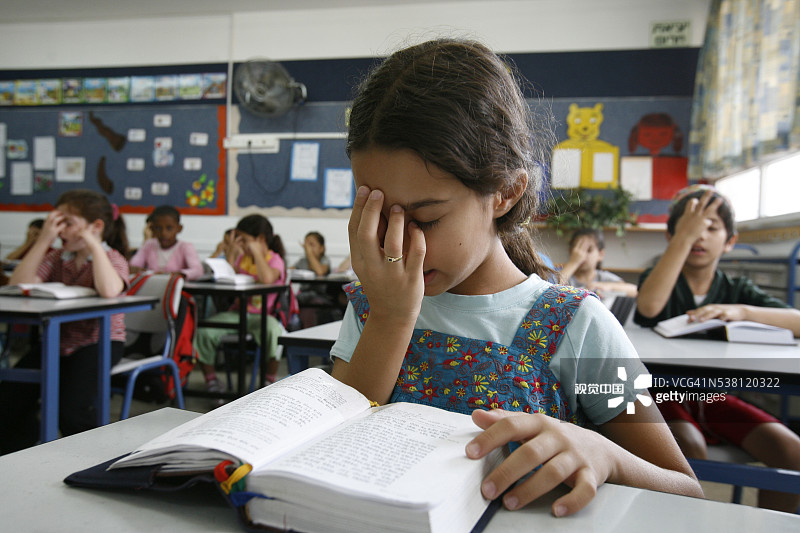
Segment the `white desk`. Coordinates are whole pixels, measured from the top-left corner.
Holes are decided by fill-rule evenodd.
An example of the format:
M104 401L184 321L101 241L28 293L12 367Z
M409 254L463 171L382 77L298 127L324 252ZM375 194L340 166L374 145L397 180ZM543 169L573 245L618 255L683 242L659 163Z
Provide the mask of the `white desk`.
M98 425L108 424L109 418L111 344L111 315L152 309L158 301L157 297L135 296L122 296L114 298L80 298L59 300L55 299L9 296L2 296L0 300L0 322L40 325L42 329L41 370L19 369L0 369L0 380L34 382L41 384L41 439L46 442L58 438L59 403L60 329L62 323L90 319L99 319L99 343L97 401Z
M625 327L625 331L647 368L694 370L698 372L733 372L743 377L751 376L779 377L783 392L795 394L800 384L800 346L792 346L740 343L703 339L681 338L665 338L651 329L631 324ZM782 393L777 390L771 392Z
M289 374L295 374L309 367L308 357L320 357L327 360L331 348L338 337L342 322L340 320L299 330L282 335L278 339L278 343L284 346L284 354L286 358Z
M166 408L76 435L0 457L0 499L3 503L0 522L13 531L57 531L62 532L111 531L118 533L167 530L177 532L242 531L234 513L211 486L199 487L173 493L127 491L101 491L68 487L62 481L67 475L123 454L150 439L200 414ZM556 495L549 495L519 511L511 512L501 509L492 519L485 531L489 533L506 533L512 531L648 533L695 531L741 531L749 533L800 532L800 516L613 485L603 485L590 505L572 517L557 519L552 517L549 508Z

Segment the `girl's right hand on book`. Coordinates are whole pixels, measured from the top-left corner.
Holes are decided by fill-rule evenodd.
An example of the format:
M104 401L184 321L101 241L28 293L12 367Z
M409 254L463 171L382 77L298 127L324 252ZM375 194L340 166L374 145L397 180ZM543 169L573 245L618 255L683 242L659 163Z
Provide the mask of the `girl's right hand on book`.
M358 190L348 226L352 267L364 287L370 303L370 315L402 320L413 324L418 316L424 291L423 264L425 256L425 240L421 229L412 222L406 222L405 212L400 205L384 206L384 196L381 190L372 190L362 185ZM393 262L386 258L402 258Z
M503 495L503 503L506 508L514 510L522 507L563 483L571 487L571 491L553 502L551 509L554 516L559 517L573 514L587 505L594 497L598 487L606 481L611 474L614 462L612 455L607 453L609 441L599 434L545 415L511 412L498 409L489 411L477 410L472 412L472 420L485 431L466 445L466 455L474 460L483 457L491 451L513 441L521 445L484 479L481 488L484 498L494 499L519 480L535 470L530 477Z

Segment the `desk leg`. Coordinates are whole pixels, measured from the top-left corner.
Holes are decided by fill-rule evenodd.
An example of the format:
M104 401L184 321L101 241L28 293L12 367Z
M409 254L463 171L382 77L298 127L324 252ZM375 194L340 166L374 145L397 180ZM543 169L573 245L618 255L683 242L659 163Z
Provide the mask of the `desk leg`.
M110 371L111 349L111 340L110 336L111 328L110 322L112 317L108 314L104 314L99 320L99 346L98 369L97 398L97 422L99 427L109 423L110 415Z
M267 305L267 295L263 295L260 319L260 349L258 354L259 360L259 385L262 389L265 385L265 377L267 369L267 345L266 341L267 337L267 316L268 312Z
M242 298L240 303L239 314L239 330L238 349L239 355L238 359L237 394L243 396L246 390L246 346L247 324L247 307L248 303L246 299Z
M41 391L41 411L40 434L43 442L48 442L58 438L59 407L59 396L60 356L59 352L60 344L60 323L48 319L42 322Z

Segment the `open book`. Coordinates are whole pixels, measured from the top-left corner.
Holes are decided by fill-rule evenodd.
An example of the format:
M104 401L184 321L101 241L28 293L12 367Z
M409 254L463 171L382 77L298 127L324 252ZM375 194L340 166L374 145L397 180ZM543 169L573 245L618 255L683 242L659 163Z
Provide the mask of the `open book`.
M242 274L236 273L233 267L225 259L219 258L208 258L203 261L205 273L199 280L212 280L219 283L226 283L240 285L253 284L256 280L251 276L247 274Z
M796 344L792 330L750 321L731 321L727 322L719 319L712 319L701 322L690 322L687 313L659 322L653 330L665 337L673 337L701 333L705 333L710 337L735 342L792 345Z
M42 283L27 283L12 285L8 285L0 287L0 295L20 295L43 298L62 299L89 297L97 296L98 294L93 288L81 286L70 285L66 285L60 282L44 282Z
M465 445L480 432L469 416L423 405L402 402L373 408L363 395L318 369L308 369L199 417L147 443L109 467L109 474L132 466L159 465L158 475L174 476L183 473L200 473L210 471L223 460L248 463L254 468L245 478L244 492L256 494L243 505L251 525L294 531L357 532L385 531L416 532L469 532L490 504L480 493L480 482L502 458L500 450L479 461L466 458Z

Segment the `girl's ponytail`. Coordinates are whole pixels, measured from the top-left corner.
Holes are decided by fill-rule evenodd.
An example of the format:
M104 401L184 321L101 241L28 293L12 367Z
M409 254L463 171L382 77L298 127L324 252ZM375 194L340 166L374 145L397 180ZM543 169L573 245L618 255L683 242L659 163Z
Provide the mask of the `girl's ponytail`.
M104 239L109 246L121 253L124 257L129 258L130 253L129 244L127 237L126 226L122 217L118 212L116 205L112 205L112 208L116 217L109 225L107 225L104 234Z
M535 250L532 234L528 228L524 226L518 226L513 230L501 233L500 238L504 248L509 257L515 265L526 275L534 273L545 280L550 280L555 278L555 272L548 266L545 263Z
M280 256L285 260L286 256L285 248L279 235L275 234L271 238L267 243L269 248Z

